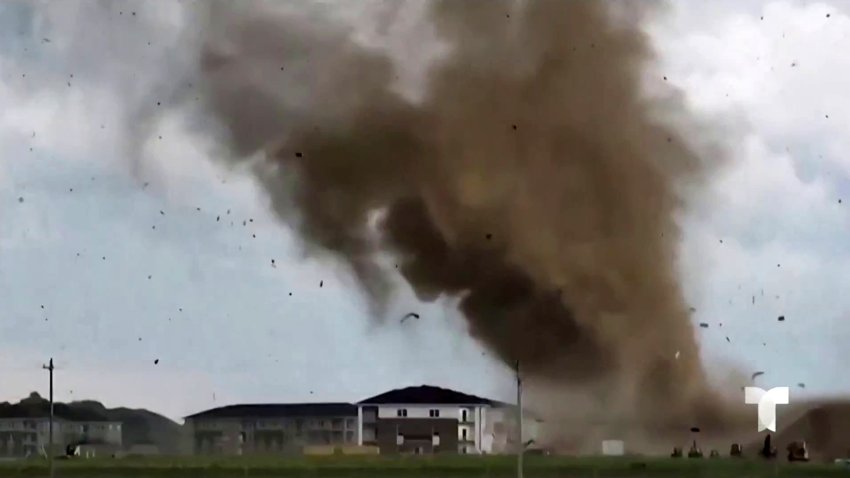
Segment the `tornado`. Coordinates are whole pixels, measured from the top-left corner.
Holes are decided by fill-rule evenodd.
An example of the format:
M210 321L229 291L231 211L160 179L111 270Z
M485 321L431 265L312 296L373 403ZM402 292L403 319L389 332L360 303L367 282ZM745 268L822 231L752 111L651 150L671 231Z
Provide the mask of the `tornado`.
M653 69L655 57L643 24L665 8L658 2L600 2L557 0L454 0L427 3L427 22L443 49L428 66L421 92L415 99L398 91L399 61L380 49L363 47L350 30L319 15L293 13L255 3L210 3L204 17L204 51L200 60L202 101L228 151L221 160L250 165L280 220L298 233L308 254L334 256L348 266L378 317L393 294L394 279L399 273L423 302L455 297L471 336L510 366L519 361L523 374L535 381L570 389L596 388L648 422L705 429L723 420L723 406L708 382L676 268L681 232L677 223L691 188L707 176L709 161L693 148L689 136L664 118L688 116L680 101L660 99L647 93L648 80L673 90Z

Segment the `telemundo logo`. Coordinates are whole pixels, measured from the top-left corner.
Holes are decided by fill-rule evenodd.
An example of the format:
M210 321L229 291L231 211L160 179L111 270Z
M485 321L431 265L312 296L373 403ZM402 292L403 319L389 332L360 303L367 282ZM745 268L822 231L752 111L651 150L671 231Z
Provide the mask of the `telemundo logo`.
M790 391L789 387L777 387L766 390L759 387L745 387L745 404L757 404L758 431L760 432L766 429L775 432L776 430L776 407L781 404L786 405L790 403Z

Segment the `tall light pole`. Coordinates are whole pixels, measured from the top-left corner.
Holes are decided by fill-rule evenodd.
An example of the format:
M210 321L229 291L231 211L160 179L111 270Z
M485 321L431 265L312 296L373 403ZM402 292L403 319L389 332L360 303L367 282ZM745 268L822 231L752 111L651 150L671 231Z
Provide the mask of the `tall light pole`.
M47 452L49 471L49 476L53 477L54 473L53 462L53 433L54 411L53 388L53 375L54 367L53 360L51 357L48 365L43 365L42 368L49 371L49 401L50 405L49 420L49 427L48 448Z
M519 478L523 478L523 462L524 448L525 448L523 440L523 418L522 395L522 382L520 372L520 364L517 359L516 364L517 401L518 429L517 476Z

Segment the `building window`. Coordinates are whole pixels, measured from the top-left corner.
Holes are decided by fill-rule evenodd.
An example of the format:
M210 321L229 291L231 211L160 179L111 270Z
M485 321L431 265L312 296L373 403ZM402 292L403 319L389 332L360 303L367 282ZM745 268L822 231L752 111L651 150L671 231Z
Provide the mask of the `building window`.
M440 416L440 412L439 409L433 409L429 410L429 416L433 418L437 418Z
M467 429L465 428L464 427L461 431L461 437L463 441L467 440Z
M467 422L468 420L468 411L465 409L463 409L461 413L461 421L463 422Z
M397 412L397 416L400 417L407 417L407 409L398 409Z

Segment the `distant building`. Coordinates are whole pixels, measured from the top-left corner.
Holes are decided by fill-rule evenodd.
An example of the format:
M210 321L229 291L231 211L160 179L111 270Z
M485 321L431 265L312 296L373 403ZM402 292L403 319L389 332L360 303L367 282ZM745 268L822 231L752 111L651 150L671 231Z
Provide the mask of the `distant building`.
M192 453L197 454L212 454L235 455L260 454L300 453L305 446L330 445L355 445L357 438L357 406L347 403L304 403L300 404L254 404L226 406L209 410L185 417L188 430L192 438Z
M423 385L394 390L369 398L358 403L358 445L378 445L382 454L420 454L443 453L482 454L514 452L516 448L516 440L510 437L515 434L516 406L435 386ZM523 431L526 440L536 435L536 427L530 426Z
M0 456L7 457L21 457L44 453L47 449L50 441L49 434L49 416L10 416L7 413L0 415ZM91 418L79 417L75 420L70 420L54 414L53 435L54 453L63 452L68 445L93 444L120 447L122 443L121 423L104 421Z
M365 447L377 447L381 454L425 454L438 453L485 454L514 453L518 448L516 406L439 387L425 385L393 390L356 403L246 404L216 408L185 417L187 436L192 454L207 455L295 454L301 453L324 454L340 450L344 453L366 452ZM536 437L536 422L526 411L524 425L524 442Z

